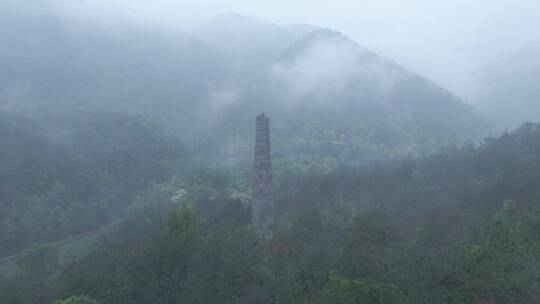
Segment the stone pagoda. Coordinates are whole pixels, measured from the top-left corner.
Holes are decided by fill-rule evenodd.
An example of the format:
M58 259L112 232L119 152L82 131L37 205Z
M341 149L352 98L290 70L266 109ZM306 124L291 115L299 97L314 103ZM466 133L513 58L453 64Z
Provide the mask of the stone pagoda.
M272 192L272 170L271 147L270 129L269 118L263 113L256 117L256 135L255 142L254 165L253 190L251 208L251 223L257 234L263 238L272 238L274 235L274 204Z

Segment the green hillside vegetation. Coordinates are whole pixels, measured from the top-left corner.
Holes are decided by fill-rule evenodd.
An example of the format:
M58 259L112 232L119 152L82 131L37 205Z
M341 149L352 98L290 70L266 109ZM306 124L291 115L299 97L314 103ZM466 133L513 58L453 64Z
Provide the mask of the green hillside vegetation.
M187 152L177 139L163 131L160 127L143 118L117 113L93 112L77 112L33 118L19 118L0 113L0 138L2 142L0 149L0 244L0 257L15 253L32 243L54 242L107 224L124 215L137 192L153 183L168 181L173 175L180 176L187 172Z
M488 139L481 145L447 149L427 158L414 158L362 167L337 169L326 173L292 171L276 179L279 232L274 240L259 241L249 228L245 204L246 178L223 170L209 169L198 170L183 182L166 183L148 190L138 198L148 203L132 213L118 232L93 253L59 271L38 271L38 266L25 269L11 281L0 295L8 303L45 303L75 295L87 295L99 303L514 303L534 303L538 298L540 240L538 230L540 221L538 203L540 191L536 182L540 177L540 125L526 124L516 131ZM172 204L178 206L165 217L157 211Z
M540 303L540 124L524 123L517 130L479 140L487 135L491 123L448 90L333 30L307 25L282 25L235 14L220 15L189 32L112 18L104 23L63 12L55 0L0 1L0 277L0 304L259 304L384 304L388 303L517 304ZM532 63L536 55L533 48L501 63L507 66L487 68L482 103L501 102L495 126L507 126L534 116L535 80L539 69ZM275 203L276 237L266 240L258 238L249 223L253 172L254 117L264 111L271 119L273 195ZM515 103L531 105L513 116L502 110Z
M412 73L392 61L362 47L340 33L316 27L300 35L289 28L252 18L235 15L218 17L193 33L117 24L113 29L66 19L52 8L40 9L13 1L0 5L0 25L5 29L0 41L5 47L0 53L0 109L12 113L60 113L64 111L82 110L120 111L139 115L156 122L201 154L219 161L244 163L252 157L248 148L251 141L252 118L265 110L274 120L275 151L292 157L332 156L341 162L356 163L375 158L389 159L410 154L427 156L443 144L478 138L484 131L484 121L454 95L430 81Z

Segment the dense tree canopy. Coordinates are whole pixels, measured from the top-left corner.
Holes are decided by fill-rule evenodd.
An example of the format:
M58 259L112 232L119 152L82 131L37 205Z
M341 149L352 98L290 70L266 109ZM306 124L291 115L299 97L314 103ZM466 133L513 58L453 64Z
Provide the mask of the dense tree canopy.
M92 112L77 112L33 118L17 118L0 112L0 137L2 141L0 148L0 229L0 257L15 252L34 242L51 242L107 224L124 214L137 191L152 183L168 181L173 175L182 176L187 168L187 152L177 139L161 130L158 126L142 118L118 113Z
M339 169L328 172L288 169L277 176L276 187L279 223L277 236L273 240L261 241L251 232L246 214L246 177L220 169L197 169L184 179L150 186L136 197L129 216L115 233L108 236L94 252L58 272L38 271L44 267L30 267L11 279L0 294L9 303L40 303L85 294L101 303L449 303L534 303L538 298L540 239L539 235L540 209L537 205L540 189L534 181L540 179L540 125L526 124L517 131L486 140L482 145L447 149L427 158L385 162L357 168ZM46 247L35 248L24 254L21 263L30 264L35 260L52 261ZM27 286L34 286L32 293L28 293ZM37 278L46 284L35 284Z

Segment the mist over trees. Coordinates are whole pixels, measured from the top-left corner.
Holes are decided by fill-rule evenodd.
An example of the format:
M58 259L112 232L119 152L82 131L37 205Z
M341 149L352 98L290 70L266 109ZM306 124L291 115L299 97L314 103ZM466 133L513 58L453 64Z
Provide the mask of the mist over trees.
M535 48L526 48L477 72L476 101L465 101L437 83L360 44L336 30L305 24L280 25L253 17L227 13L185 30L124 21L105 22L65 14L60 1L0 1L0 304L217 303L471 303L475 304L534 303L540 300L540 242L538 231L540 220L540 133L538 99L538 56ZM267 240L256 236L250 222L253 177L254 117L263 111L271 120L275 237Z
M98 112L80 112L60 115L55 115L33 120L2 115L0 122L0 132L2 139L0 170L1 186L0 240L2 244L0 251L2 256L16 252L32 243L52 242L111 222L126 211L137 190L148 186L150 182L168 181L172 176L184 174L187 168L187 152L183 145L173 136L162 131L157 125L142 118L121 114Z
M487 140L482 146L447 150L424 159L411 159L360 168L346 168L325 174L314 172L297 172L280 178L276 186L278 214L280 219L278 237L262 244L248 227L241 193L246 190L241 179L226 171L209 169L192 173L192 177L179 184L163 184L148 190L143 196L146 203L143 212L136 212L112 234L107 236L98 250L56 274L26 268L14 278L5 296L12 302L35 303L85 294L101 303L133 302L144 303L151 301L199 303L303 302L329 303L477 303L483 301L499 303L529 303L537 299L538 253L540 242L538 238L538 191L539 125L529 124L512 133ZM153 210L171 204L171 196L178 207L162 220ZM25 257L32 257L36 249L32 249ZM35 286L29 294L28 286Z
M249 144L251 118L259 112L266 111L276 117L276 151L287 153L298 148L307 150L311 154L330 149L342 154L340 160L349 161L361 158L392 157L402 154L422 154L434 151L438 141L451 142L467 138L474 139L483 134L483 121L467 106L449 92L429 81L407 71L391 61L361 47L340 33L314 27L280 26L253 18L236 15L217 16L190 34L125 25L107 29L67 21L52 11L38 11L36 15L10 13L11 19L2 18L10 26L1 43L18 51L3 55L3 91L0 107L8 112L21 113L59 112L71 110L92 110L125 111L146 116L194 146L216 145L224 158L235 158L231 154L246 156L250 151L230 151L231 142L240 139L245 147ZM300 131L310 133L320 145L313 147L293 141ZM362 128L362 143L353 135ZM361 149L366 156L351 156Z
M494 118L495 126L498 130L511 129L515 128L524 121L538 121L540 118L540 90L537 84L540 74L540 45L535 45L522 48L508 56L497 61L485 67L477 72L476 77L480 79L480 85L477 94L479 101L479 110Z

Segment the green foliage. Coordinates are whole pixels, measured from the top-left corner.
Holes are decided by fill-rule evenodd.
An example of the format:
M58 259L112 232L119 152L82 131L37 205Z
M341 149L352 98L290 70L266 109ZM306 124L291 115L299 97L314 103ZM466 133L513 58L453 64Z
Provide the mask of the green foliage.
M45 277L57 271L60 265L59 260L58 254L58 250L54 246L49 244L43 245L33 245L29 248L20 254L17 259L17 264L20 269L25 272L39 275Z
M353 222L346 228L342 254L339 263L340 272L354 278L379 277L383 277L382 274L388 273L395 265L389 261L394 261L392 254L394 254L392 246L395 246L395 237L393 229L388 220L379 214L365 214L354 218Z
M54 304L97 304L99 303L86 296L71 296L73 297L66 298L66 299L55 302Z
M1 267L0 269L0 303L8 303L7 286L8 282L7 278L4 277L3 272L4 271Z
M163 226L162 230L162 234L164 238L178 240L182 242L188 241L192 236L197 235L201 228L202 220L193 213L188 207L184 206L179 209L179 210L171 212L168 216Z
M366 280L353 280L336 276L332 274L330 277L328 284L324 289L318 303L339 304L358 304L403 303L403 296L401 295L397 286L388 284L374 282Z
M60 266L58 254L58 250L52 245L47 244L45 245L34 245L20 254L17 260L17 264L20 271L4 282L0 282L0 299L3 299L2 303L11 303L15 304L22 303L40 303L48 301L51 295L47 289L50 283L53 279L60 271Z
M142 118L120 113L96 112L75 112L29 119L17 118L0 112L0 187L2 194L0 220L0 256L10 255L23 249L32 243L54 242L107 224L125 215L128 207L137 193L152 183L163 183L170 180L172 176L184 174L186 157L183 146L172 136L164 132L156 125Z
M430 157L389 162L352 169L335 169L325 173L304 171L280 176L276 182L276 212L280 220L278 233L273 240L259 240L249 228L245 202L238 198L248 196L246 180L222 169L199 169L186 179L154 184L137 193L130 215L115 235L109 236L96 251L51 275L45 266L46 279L31 273L54 261L42 247L25 254L28 270L10 279L0 294L5 303L51 303L57 299L80 294L88 295L102 304L132 303L136 304L153 303L241 304L246 303L430 303L536 303L540 287L540 209L537 205L540 193L537 183L540 178L540 128L527 124L520 130L486 142L481 146L450 147Z
M540 264L537 257L540 252L540 239L534 232L528 215L521 212L514 203L509 202L498 212L493 221L476 234L463 248L458 261L460 286L457 293L461 297L457 299L471 301L479 299L505 303L533 302L537 300L537 290L540 277L538 271Z

